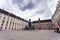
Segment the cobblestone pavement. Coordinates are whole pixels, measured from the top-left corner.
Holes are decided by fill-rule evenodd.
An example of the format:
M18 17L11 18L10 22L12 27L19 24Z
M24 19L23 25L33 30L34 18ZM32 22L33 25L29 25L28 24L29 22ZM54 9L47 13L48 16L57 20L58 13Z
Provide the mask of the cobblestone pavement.
M60 34L58 33L56 33L52 30L38 30L32 31L33 30L29 31L0 31L0 40L60 40Z

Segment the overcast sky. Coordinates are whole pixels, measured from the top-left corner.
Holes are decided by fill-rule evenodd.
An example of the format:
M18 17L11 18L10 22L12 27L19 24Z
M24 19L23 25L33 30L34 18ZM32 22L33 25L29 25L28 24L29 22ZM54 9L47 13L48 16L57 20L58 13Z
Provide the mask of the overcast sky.
M27 20L30 19L32 19L32 21L38 20L39 17L41 20L50 19L54 13L55 9L56 9L56 5L58 0L0 0L0 8L5 10L18 16Z

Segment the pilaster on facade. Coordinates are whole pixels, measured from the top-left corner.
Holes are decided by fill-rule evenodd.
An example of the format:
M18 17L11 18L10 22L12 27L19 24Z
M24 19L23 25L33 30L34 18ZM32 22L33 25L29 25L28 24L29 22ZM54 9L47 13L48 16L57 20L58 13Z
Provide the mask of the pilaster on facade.
M19 28L19 30L25 27L26 24L27 26L28 21L15 15L6 11L2 9L0 9L0 29L3 30L18 30ZM1 29L1 27L2 27L2 28Z

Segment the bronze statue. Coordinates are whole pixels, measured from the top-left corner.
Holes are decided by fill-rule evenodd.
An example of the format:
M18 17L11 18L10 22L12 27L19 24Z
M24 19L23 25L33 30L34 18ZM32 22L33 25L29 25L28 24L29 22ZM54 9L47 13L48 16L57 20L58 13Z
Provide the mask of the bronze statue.
M31 22L31 19L29 19L28 26L26 24L25 29L28 30L34 30L34 27Z

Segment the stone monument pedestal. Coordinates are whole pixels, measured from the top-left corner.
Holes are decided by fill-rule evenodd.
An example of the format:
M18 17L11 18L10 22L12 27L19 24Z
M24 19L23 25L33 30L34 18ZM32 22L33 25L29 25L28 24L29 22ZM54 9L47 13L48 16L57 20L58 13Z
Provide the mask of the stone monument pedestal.
M34 30L34 27L31 23L31 19L29 19L28 26L26 25L24 29L27 30Z

